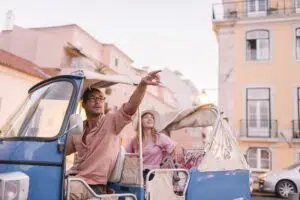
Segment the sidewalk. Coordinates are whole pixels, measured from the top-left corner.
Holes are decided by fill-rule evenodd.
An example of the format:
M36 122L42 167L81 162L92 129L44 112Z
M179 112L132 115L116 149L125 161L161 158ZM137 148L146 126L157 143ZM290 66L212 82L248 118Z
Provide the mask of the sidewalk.
M255 196L268 197L276 197L275 194L266 193L262 193L257 191L253 191L251 194L251 196Z

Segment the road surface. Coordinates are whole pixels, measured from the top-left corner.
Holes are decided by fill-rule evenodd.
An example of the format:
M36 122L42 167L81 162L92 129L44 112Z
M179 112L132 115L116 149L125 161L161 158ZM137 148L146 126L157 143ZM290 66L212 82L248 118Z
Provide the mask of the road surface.
M268 196L252 196L252 200L283 200L283 199L275 197L270 196L266 197Z

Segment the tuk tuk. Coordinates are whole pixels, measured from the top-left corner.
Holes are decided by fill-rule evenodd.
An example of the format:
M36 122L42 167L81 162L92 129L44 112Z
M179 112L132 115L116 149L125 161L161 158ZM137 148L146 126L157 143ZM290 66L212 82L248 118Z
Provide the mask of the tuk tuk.
M97 195L82 178L65 177L66 171L65 143L69 134L83 134L83 123L78 109L81 96L86 88L90 87L105 88L117 84L137 85L139 82L123 75L105 75L83 69L77 70L71 69L64 74L47 79L37 84L30 89L26 100L8 120L1 129L0 138L0 200L70 200L71 182L78 182L84 185L90 192L95 200L105 199L148 200L179 199L196 200L202 199L209 200L250 200L249 179L249 168L238 148L236 141L226 121L216 106L212 105L197 106L193 108L178 111L165 120L160 130L172 131L188 127L193 128L209 126L213 127L204 151L204 157L189 168L178 168L153 170L148 174L147 179L143 181L143 160L142 153L136 154L126 153L124 148L120 147L119 155L109 182L110 186L115 190L115 194L103 195ZM174 190L176 184L181 188L179 193ZM142 150L142 141L139 142L140 148Z

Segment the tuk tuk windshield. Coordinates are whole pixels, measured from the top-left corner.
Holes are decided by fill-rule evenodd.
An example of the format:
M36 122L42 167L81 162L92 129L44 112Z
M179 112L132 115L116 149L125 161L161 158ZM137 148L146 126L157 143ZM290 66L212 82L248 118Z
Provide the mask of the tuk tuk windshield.
M73 84L68 81L58 81L46 85L34 91L29 95L25 101L12 117L10 117L1 129L0 138L25 137L37 137L48 138L55 137L59 132L65 116L73 91Z

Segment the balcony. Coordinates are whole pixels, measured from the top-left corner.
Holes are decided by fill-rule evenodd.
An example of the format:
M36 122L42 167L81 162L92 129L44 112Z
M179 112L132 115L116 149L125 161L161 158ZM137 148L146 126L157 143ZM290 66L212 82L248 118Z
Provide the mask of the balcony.
M294 120L293 119L292 124L293 138L296 139L300 139L300 120Z
M244 1L236 1L221 3L213 4L212 17L214 21L231 20L250 18L269 16L288 16L300 14L300 2L298 5L296 0L248 0Z
M277 120L241 120L240 123L240 137L247 138L278 138L278 125Z

